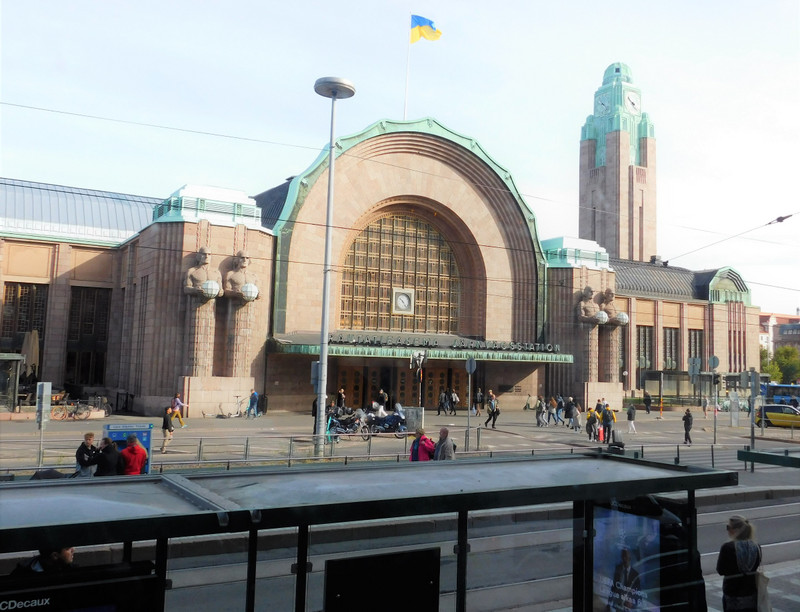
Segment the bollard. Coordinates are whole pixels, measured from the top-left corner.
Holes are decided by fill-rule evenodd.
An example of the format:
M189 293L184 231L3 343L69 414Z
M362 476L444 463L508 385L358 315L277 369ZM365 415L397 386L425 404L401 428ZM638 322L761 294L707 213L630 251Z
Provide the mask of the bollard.
M478 452L481 448L481 440L482 430L479 426L476 431L476 449Z
M675 463L678 464L680 463L680 445L676 445L676 454Z

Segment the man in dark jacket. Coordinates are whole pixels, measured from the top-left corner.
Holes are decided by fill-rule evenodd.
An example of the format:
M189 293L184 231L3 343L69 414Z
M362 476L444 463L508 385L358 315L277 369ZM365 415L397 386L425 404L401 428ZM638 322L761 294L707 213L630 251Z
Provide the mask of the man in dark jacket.
M94 437L94 433L88 431L84 436L84 440L76 451L76 469L79 477L91 477L95 470L91 461L94 456L99 450L93 445Z
M610 445L611 441L613 425L616 419L616 418L611 409L606 405L602 410L602 419L604 442Z
M160 451L162 454L166 453L166 449L173 439L174 432L174 428L172 424L172 417L173 409L170 405L164 409L164 413L162 421L162 427L163 439Z
M109 438L105 437L101 441L99 449L91 461L97 467L94 477L105 476L114 476L123 474L124 468L124 463L115 443Z
M693 416L689 408L687 408L683 417L682 418L684 426L685 433L684 444L691 445L692 441L690 433L693 425Z

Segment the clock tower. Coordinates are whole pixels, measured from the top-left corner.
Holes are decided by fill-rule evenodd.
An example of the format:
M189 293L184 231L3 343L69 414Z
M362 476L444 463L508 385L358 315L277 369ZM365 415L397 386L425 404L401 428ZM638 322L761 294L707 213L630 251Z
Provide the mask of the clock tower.
M648 261L657 253L656 236L656 163L654 129L647 113L642 112L641 92L633 83L630 67L621 63L614 63L606 69L601 87L594 94L594 114L589 115L581 131L580 156L579 237L596 241L605 248L611 257L637 261Z

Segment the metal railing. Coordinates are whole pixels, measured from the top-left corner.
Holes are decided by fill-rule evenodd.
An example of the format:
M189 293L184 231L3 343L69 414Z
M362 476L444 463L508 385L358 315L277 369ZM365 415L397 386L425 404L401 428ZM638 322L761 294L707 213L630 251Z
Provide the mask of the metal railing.
M243 467L287 466L321 463L353 464L368 462L397 462L408 461L410 438L397 439L393 434L376 434L365 441L358 435L339 435L340 442L336 442L324 435L323 454L315 455L315 436L248 436L239 438L235 436L187 438L173 441L166 456L160 453L160 440L155 439L150 459L151 473L202 469L227 471ZM628 444L622 452L627 455L649 460L664 461L676 464L686 463L737 470L740 462L736 459L736 451L750 448L739 444L696 444L690 447L667 443L663 444ZM53 469L68 475L74 470L74 439L52 441L45 451L41 465L37 465L36 449L31 447L29 441L6 440L3 445L6 451L19 443L21 450L27 448L27 452L21 454L15 451L13 464L5 457L0 458L0 473L23 478L43 469ZM609 448L604 444L588 447L550 444L503 449L475 447L472 451L460 446L456 454L458 459L548 455L568 455ZM743 469L749 469L746 462Z

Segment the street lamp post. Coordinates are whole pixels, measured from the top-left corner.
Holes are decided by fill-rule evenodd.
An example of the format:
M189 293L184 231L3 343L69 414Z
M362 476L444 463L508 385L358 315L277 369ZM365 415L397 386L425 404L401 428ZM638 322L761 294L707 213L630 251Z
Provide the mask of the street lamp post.
M315 453L318 457L323 452L323 438L327 391L330 283L331 265L333 210L334 197L335 127L335 104L337 99L346 99L352 97L355 93L355 87L350 81L335 77L322 77L315 82L314 89L317 94L331 99L331 110L329 156L329 168L324 259L323 272L323 289L321 323L320 356L318 374L316 430L315 435Z

